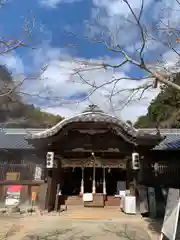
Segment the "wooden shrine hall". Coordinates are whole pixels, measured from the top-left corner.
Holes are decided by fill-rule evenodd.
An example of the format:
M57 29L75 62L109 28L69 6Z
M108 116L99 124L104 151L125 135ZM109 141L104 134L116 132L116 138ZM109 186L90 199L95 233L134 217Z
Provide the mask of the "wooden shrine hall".
M141 171L133 171L131 166L132 158L132 153L138 153L140 157L140 162L144 161L146 157L149 157L151 151L164 137L157 131L153 133L148 133L144 131L139 131L127 123L123 122L119 119L103 112L96 105L90 105L84 112L66 119L49 129L36 133L32 134L27 137L28 142L33 145L36 149L43 149L45 154L51 154L46 156L46 171L45 178L47 185L47 191L45 204L45 208L51 211L58 207L69 199L74 199L74 204L82 204L82 206L100 206L111 205L115 195L118 194L117 190L117 182L124 181L126 185L126 189L130 189L135 192L135 186L139 180L141 175ZM93 201L85 204L82 199L84 193L93 193ZM48 158L53 157L53 166L48 167L47 162ZM119 205L119 201L115 204Z

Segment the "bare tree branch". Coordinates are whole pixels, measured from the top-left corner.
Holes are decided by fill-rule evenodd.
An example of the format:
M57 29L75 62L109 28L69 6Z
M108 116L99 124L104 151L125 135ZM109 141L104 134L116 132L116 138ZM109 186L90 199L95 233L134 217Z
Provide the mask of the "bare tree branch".
M180 29L166 23L159 19L159 25L151 27L147 27L143 21L144 6L145 4L144 0L142 0L138 12L134 10L128 0L122 0L123 2L127 6L132 18L125 19L130 24L137 28L140 36L140 43L136 50L136 54L131 54L127 49L128 46L124 46L121 42L116 41L116 35L121 31L121 27L117 27L116 32L111 36L112 42L107 37L105 32L101 31L101 37L97 36L93 37L87 36L83 37L91 44L96 44L103 45L107 51L113 53L120 59L119 62L113 63L107 60L97 61L74 60L73 62L77 65L72 70L71 78L72 82L77 75L79 83L88 85L88 95L82 101L86 100L97 91L107 86L111 89L108 95L111 104L113 107L113 100L117 95L126 92L130 94L126 97L125 104L131 102L134 97L139 100L143 98L144 93L151 88L157 87L157 83L164 84L177 90L180 91L180 86L173 82L170 78L171 72L167 70L165 66L156 62L150 63L146 61L145 52L147 47L148 41L152 40L160 43L175 53L179 58L180 54L178 50L169 39L160 39L151 32L155 31L163 33L165 32L170 33L177 39L179 37ZM122 69L128 64L135 66L144 72L144 77L134 78L134 77L118 75L110 77L109 81L99 82L99 79L87 79L87 73L94 71L109 71L122 73ZM22 41L8 41L4 39L0 39L0 54L5 54L20 47L28 47L30 46ZM62 97L54 96L50 97L37 93L24 92L20 90L21 95L27 96L31 96L34 98L46 99L62 103L63 101ZM28 80L40 78L40 75L33 77L26 77L15 85L1 94L0 92L0 97L6 96L14 91L16 91ZM32 21L26 21L24 29L28 34L32 35L32 29L35 25L35 20L33 17ZM137 83L137 87L128 88L128 85L119 87L121 81L129 81ZM72 32L72 37L81 38ZM118 19L123 19L121 15ZM28 29L30 24L32 28ZM128 34L128 29L125 30Z
M5 54L17 49L17 48L22 47L29 47L33 49L36 49L34 48L29 46L23 42L21 41L11 41L13 40L6 41L2 39L0 39L0 55Z
M16 84L12 84L8 86L7 87L7 88L10 87L10 89L7 89L9 90L3 93L0 93L0 97L4 97L11 94L12 93L16 91L17 93L17 90L26 82L24 81L34 80L38 81L36 80L39 79L43 73L47 70L47 66L44 66L37 75L29 76L30 77L25 77Z
M161 69L157 69L155 64L153 65L145 62L143 54L148 38L155 41L159 40L149 33L150 28L146 27L141 21L142 16L144 8L144 0L141 1L141 4L138 16L131 6L128 0L122 0L126 5L131 13L140 32L141 40L141 46L138 50L139 54L139 61L136 59L131 57L126 50L126 49L117 44L117 45L112 47L105 39L93 39L88 37L85 37L90 43L95 44L99 44L104 45L107 50L118 54L124 59L118 64L113 64L105 62L99 63L93 63L95 71L95 67L101 68L106 70L108 69L119 69L128 63L134 65L140 69L144 70L156 83L156 84L150 86L157 86L157 82L164 84L175 89L179 91L180 90L180 86L173 82L170 78L171 73L168 73L167 69L163 68L165 67L161 65ZM177 39L179 36L180 30L172 26L163 23L161 19L158 20L165 27L157 27L159 26L154 27L156 31L168 31L172 33ZM180 56L179 51L172 45L170 41L161 41L162 44L177 54L177 56ZM109 97L112 98L115 89L118 81L116 80L108 80L110 81L100 85L97 89L105 85L114 84L112 92ZM87 72L91 69L87 68L81 69L80 68L75 70L74 74L77 74L85 83L89 84L89 82L82 78L81 72ZM91 63L85 62L86 66L91 66ZM126 20L133 24L135 23L128 19ZM96 86L93 84L90 86L94 88L98 86ZM141 95L145 92L146 88L145 88ZM74 37L76 35L72 33Z

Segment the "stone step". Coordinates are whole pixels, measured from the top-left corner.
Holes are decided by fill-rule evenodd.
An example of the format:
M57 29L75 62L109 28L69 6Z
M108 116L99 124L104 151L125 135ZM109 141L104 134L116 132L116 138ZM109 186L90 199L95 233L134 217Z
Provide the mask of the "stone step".
M120 199L118 198L113 197L115 196L107 196L107 200L105 202L105 206L120 206Z
M83 201L81 197L77 196L70 196L66 199L68 200L65 200L65 204L68 205L83 205Z
M65 202L68 205L84 205L83 202L83 201L82 197L76 196L69 196ZM105 206L120 206L120 199L118 198L113 197L115 196L107 196L107 199L105 201Z
M109 209L105 208L101 209L100 208L96 209L92 208L84 209L86 208L78 209L77 207L77 210L73 209L70 210L64 213L64 216L70 219L79 220L111 220L115 218L119 218L122 216L122 212L118 209Z

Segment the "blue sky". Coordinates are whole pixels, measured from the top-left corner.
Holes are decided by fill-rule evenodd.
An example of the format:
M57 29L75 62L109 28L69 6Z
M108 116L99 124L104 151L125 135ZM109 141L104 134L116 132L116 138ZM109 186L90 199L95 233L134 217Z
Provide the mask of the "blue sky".
M89 103L94 103L100 106L104 111L112 113L112 104L109 103L108 98L113 86L108 85L96 91L92 95L92 88L76 76L72 76L73 70L79 67L79 62L91 60L92 63L98 63L103 61L118 64L122 59L122 55L110 52L101 44L93 44L87 41L86 36L98 39L104 38L109 43L113 39L114 43L123 45L129 54L133 55L134 51L134 47L138 47L140 40L140 35L137 27L126 22L124 18L132 20L129 11L123 4L121 0L34 0L30 1L18 0L9 0L0 10L0 30L1 36L6 39L20 39L32 46L36 46L35 50L28 48L20 48L10 53L0 57L0 62L7 65L13 73L15 80L27 76L38 76L36 80L31 78L23 84L21 91L26 93L26 100L35 104L48 111L66 116L68 116L83 110ZM149 26L153 26L161 16L164 23L169 19L173 24L178 25L180 18L180 14L177 12L178 6L175 0L146 0L142 19L143 23ZM134 100L131 104L124 108L123 107L129 93L116 94L113 98L113 109L120 109L113 113L125 119L135 120L139 116L145 113L148 105L152 99L159 92L156 90L151 90L145 94L144 98L140 101ZM89 84L96 82L96 85L107 82L116 77L138 77L145 74L134 66L128 64L115 72L103 70L89 71L83 75ZM173 63L175 57L172 52L157 41L149 41L145 50L145 60L153 66L161 54L161 59ZM135 87L143 82L122 80L117 87L117 92L121 89ZM141 0L128 0L137 14L138 13ZM24 26L27 22L32 31L30 36L24 33ZM40 77L39 74L41 67L46 64L46 69ZM87 24L91 24L91 31L87 28ZM67 31L73 32L75 34L67 34ZM158 32L158 37L163 38L160 34ZM154 32L154 36L157 36L157 32ZM118 33L117 29L122 29Z

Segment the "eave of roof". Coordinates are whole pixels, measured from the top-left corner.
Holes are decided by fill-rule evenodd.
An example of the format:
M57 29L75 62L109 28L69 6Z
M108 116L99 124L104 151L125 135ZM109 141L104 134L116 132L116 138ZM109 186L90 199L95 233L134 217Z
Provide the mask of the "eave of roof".
M136 137L138 133L138 130L134 128L134 127L114 116L107 114L103 112L97 111L99 112L89 112L85 111L85 112L75 115L69 118L67 118L61 121L57 124L51 128L45 130L45 131L34 134L29 134L27 138L28 139L41 139L50 137L56 134L64 127L68 124L72 123L81 122L104 122L112 124L115 124L120 127L124 129L126 132L134 137Z
M180 129L159 129L162 136L166 136L166 138L154 147L154 150L180 150ZM140 131L152 133L156 131L156 129L139 129Z
M45 131L45 129L38 129L30 128L26 129L22 128L1 128L0 131L0 149L35 149L35 147L26 140L27 135ZM166 138L157 145L154 149L155 150L180 150L180 129L160 129L162 136L166 136ZM155 133L156 133L157 129L139 129L140 132Z
M163 138L157 131L150 134L147 132L140 131L131 125L126 122L123 121L117 117L103 112L98 109L94 109L96 110L90 111L86 110L86 111L63 120L51 128L47 129L44 131L38 133L32 134L28 134L27 139L27 140L31 142L35 140L46 139L47 139L59 133L65 128L69 126L73 126L69 124L74 123L91 122L100 123L104 123L109 124L109 127L113 129L116 133L118 135L124 139L125 141L130 143L134 145L134 146L141 145L145 145L150 147L148 148L152 148L163 139ZM38 144L34 142L33 144Z
M167 137L157 145L154 149L164 149L169 146L170 143L174 142L174 145L171 145L171 147L176 146L176 150L178 145L176 143L180 137L180 129L160 129L160 134L158 135L157 129L136 129L131 125L114 116L105 113L95 105L90 105L81 113L65 119L60 122L51 128L47 129L32 129L30 128L26 129L18 128L20 129L10 128L6 128L0 129L0 148L21 148L34 148L32 144L31 144L29 140L38 139L44 139L52 136L59 132L63 128L69 123L82 122L104 122L109 123L115 126L116 133L125 139L125 140L132 141L133 144L140 144L146 139L151 139L152 143L151 147L155 145L162 138L160 136ZM132 136L127 138L122 134L121 129L123 129L128 135ZM130 139L139 139L140 141L139 143L135 142Z

